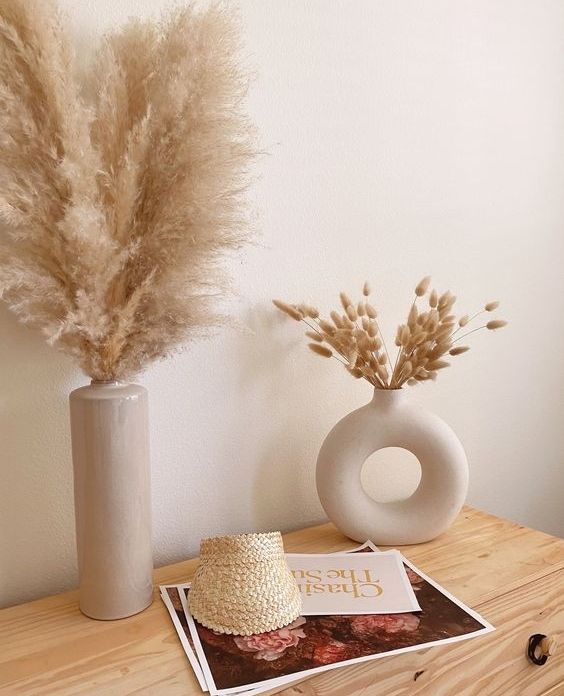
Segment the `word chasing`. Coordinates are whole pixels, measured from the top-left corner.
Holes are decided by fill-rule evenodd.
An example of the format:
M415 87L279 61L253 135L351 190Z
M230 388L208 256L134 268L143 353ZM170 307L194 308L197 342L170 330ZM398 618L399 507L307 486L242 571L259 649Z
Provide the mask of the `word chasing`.
M300 592L307 596L323 593L346 593L355 598L374 598L380 596L384 592L379 579L374 579L368 569L359 571L352 569L336 569L323 572L316 570L295 570L291 571L298 584ZM324 579L335 580L335 582L325 582Z

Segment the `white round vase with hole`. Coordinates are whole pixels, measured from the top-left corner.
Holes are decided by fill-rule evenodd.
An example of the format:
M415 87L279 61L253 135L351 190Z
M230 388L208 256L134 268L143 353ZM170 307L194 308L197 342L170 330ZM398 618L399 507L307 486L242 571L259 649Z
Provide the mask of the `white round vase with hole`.
M377 544L393 546L426 542L438 536L452 524L464 504L468 487L468 463L463 447L452 429L438 416L410 402L405 389L386 390L375 389L372 401L343 418L331 431L323 443L317 461L316 480L319 497L326 514L339 530L352 539L363 542L369 539ZM364 463L374 452L387 447L402 447L415 455L421 465L421 480L415 492L407 500L385 503L377 502L366 493L361 482L361 474Z

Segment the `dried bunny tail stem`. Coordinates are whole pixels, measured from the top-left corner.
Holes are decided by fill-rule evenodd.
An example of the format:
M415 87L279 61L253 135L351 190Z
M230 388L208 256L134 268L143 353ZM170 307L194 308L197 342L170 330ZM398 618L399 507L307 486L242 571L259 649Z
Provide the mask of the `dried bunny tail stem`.
M344 323L341 317L337 311L334 310L330 312L330 316L337 329L340 329L344 327Z
M353 303L349 297L345 292L341 292L340 295L340 300L343 308L346 312L348 306L349 306Z
M435 360L431 362L426 366L426 370L431 372L446 368L450 366L450 363L446 361L442 360Z
M414 290L415 295L408 314L407 325L399 325L395 342L398 347L398 350L392 372L390 383L393 386L398 386L400 374L397 369L401 367L401 360L405 353L405 349L409 340L410 334L414 331L417 324L418 314L416 303L418 298L424 296L430 286L431 276L426 276L419 281Z
M437 306L439 311L448 309L455 303L456 297L452 295L451 291L446 291L439 297Z
M413 373L413 364L408 360L403 363L400 369L395 383L397 387L401 387L401 386Z
M348 361L351 366L355 366L358 358L358 351L354 346L345 356L346 360Z
M451 356L455 356L460 355L470 350L470 347L466 346L459 346L454 348L450 349L449 353Z
M374 306L367 301L365 304L366 314L369 319L373 321L373 325L376 329L376 333L373 335L379 334L381 340L387 357L388 363L391 369L391 360L390 356L384 337L377 320L378 313Z
M355 367L346 366L346 370L356 379L358 379L365 378L361 370Z
M407 345L411 334L409 326L405 324L398 326L395 342L399 349L396 358L392 371L392 374L390 383L392 386L397 385L398 377L398 368L401 359L405 353L405 348ZM415 306L413 303L411 310Z
M498 301L492 301L487 303L484 307L485 312L490 312L495 310L496 309L500 306L500 302Z
M479 316L483 314L484 312L487 311L485 307L471 315L466 314L461 317L458 322L458 326L456 330L451 334L454 336L463 328L475 320Z
M472 322L479 316L486 312L492 311L498 307L500 302L492 302L487 304L481 309L471 315L465 315L459 319L459 328L455 331L453 335L459 332L459 330Z
M418 297L422 297L427 291L429 287L431 280L431 276L425 276L417 285L415 289L415 295Z
M454 323L448 323L446 324L439 324L439 325L433 335L436 342L440 343L451 340L453 335L453 331Z
M309 343L308 346L312 351L318 355L329 358L333 358L348 368L350 367L349 363L343 360L330 349L323 345L319 343Z
M311 306L304 303L297 304L297 309L299 310L303 317L308 317L312 319L317 319L319 316L319 312L316 308Z
M321 319L318 320L318 325L321 331L330 336L334 335L336 331L336 329L334 325L325 320Z
M401 347L401 335L402 325L401 325L397 327L396 334L394 341L394 342L397 347Z
M407 323L410 329L414 330L419 316L416 304L414 303L411 308L408 315Z
M389 388L389 373L385 365L379 365L377 369L376 373L382 382L385 387L385 388Z
M334 356L333 352L328 348L318 343L309 343L308 345L309 349L320 356L329 358Z
M275 299L271 301L277 308L288 316L297 321L301 321L303 319L303 315L295 305L291 305L280 300Z
M496 330L500 328L502 328L506 326L508 322L504 320L498 320L493 320L489 321L486 325L487 330Z
M372 369L372 379L365 378L372 384L377 388L383 389L387 389L387 385L378 373L379 365L376 365L376 367Z
M504 320L491 320L486 324L469 331L456 339L453 343L458 341L476 332L484 329L489 330L496 330L502 328L506 326L508 322Z
M402 347L408 346L407 345L411 335L410 327L407 325L403 325L401 326L400 335L400 340Z
M308 317L302 317L301 321L307 326L311 333L315 335L317 339L321 338L321 340L324 340L329 337L324 334L319 327L319 322L315 319L311 319Z
M450 314L452 308L456 301L456 296L450 294L447 303L442 306L438 308L439 317L442 322L448 322L454 320L454 315Z
M439 357L449 351L452 346L452 342L449 336L438 340L435 344L427 353L427 357L431 360Z

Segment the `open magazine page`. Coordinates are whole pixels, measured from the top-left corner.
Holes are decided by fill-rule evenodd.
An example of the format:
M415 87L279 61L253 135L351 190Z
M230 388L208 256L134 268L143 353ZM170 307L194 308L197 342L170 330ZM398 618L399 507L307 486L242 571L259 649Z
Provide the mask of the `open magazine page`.
M421 610L403 565L401 554L396 549L383 552L366 554L346 552L329 554L304 554L292 553L286 554L287 563L298 585L302 601L302 612L303 616L345 614L379 614L402 613Z

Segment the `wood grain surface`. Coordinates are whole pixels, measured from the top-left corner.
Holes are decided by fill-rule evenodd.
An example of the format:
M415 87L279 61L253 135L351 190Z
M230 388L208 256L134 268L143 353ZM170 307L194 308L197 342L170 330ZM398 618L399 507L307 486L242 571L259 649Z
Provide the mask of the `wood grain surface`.
M495 625L496 632L470 640L333 670L288 687L268 692L299 696L381 696L411 694L431 696L481 695L486 696L564 696L564 541L467 507L448 532L431 542L402 548L403 553L425 572ZM135 617L109 622L92 621L79 613L76 592L69 592L0 611L0 695L67 696L191 696L202 693L191 671L166 610L155 591L155 600L150 608ZM355 545L329 524L285 534L285 550L299 552L340 551ZM533 665L526 657L527 640L532 633L549 633L560 639L556 652L543 667ZM189 580L198 561L194 559L155 570L155 585Z

